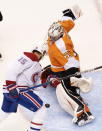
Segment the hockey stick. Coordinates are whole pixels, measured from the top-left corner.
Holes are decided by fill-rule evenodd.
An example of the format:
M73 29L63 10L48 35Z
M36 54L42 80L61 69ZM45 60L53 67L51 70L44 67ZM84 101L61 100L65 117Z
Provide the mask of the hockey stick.
M102 68L102 66L99 66L92 69L89 69L81 72L81 73L85 73L95 71Z
M80 75L84 73L86 73L98 70L102 68L102 66L99 66L97 67L83 71L79 72L74 73L76 74L69 75L65 77L62 77L60 80L66 79L72 77Z
M59 78L59 80L63 80L68 78L80 75L84 73L86 73L98 70L102 68L102 66L99 66L97 67L83 71L79 72L74 73L76 74L69 75L65 77ZM41 86L48 85L52 82L50 81L47 82L42 84L37 85L33 87L28 88L21 91L22 92L23 92L36 88Z
M52 81L48 81L48 82L34 86L26 89L21 90L20 92L23 92L34 89L41 86L49 85L51 82Z

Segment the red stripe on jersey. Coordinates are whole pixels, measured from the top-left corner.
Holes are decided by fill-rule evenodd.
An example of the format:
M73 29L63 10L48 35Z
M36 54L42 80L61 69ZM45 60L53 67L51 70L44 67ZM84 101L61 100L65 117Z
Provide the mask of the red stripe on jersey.
M27 93L23 93L24 97L25 96L33 102L38 108L42 106L32 97Z
M16 81L14 81L6 80L6 85L15 84L16 84Z
M31 123L31 124L38 125L38 126L42 126L43 124L32 122Z

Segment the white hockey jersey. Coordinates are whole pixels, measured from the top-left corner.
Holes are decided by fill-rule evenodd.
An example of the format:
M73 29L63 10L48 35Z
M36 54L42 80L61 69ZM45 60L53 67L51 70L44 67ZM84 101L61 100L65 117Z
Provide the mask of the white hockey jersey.
M9 69L8 67L8 72L6 78L6 85L12 84L15 83L18 85L16 86L23 87L31 87L35 85L39 78L39 73L41 72L42 68L37 57L32 53L24 52L23 54L10 64Z

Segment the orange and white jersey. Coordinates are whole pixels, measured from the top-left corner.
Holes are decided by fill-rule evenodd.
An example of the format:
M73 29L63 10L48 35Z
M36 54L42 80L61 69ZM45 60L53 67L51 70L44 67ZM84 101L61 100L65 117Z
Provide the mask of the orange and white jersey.
M66 70L72 67L78 67L79 69L79 57L77 53L75 52L74 48L73 43L70 37L67 33L73 28L75 24L73 20L71 18L67 17L63 17L61 22L60 20L59 23L63 26L64 30L64 34L63 37L62 37L56 41L54 42L50 40L52 39L48 38L48 53L50 60L51 64L51 68L53 72L57 72Z

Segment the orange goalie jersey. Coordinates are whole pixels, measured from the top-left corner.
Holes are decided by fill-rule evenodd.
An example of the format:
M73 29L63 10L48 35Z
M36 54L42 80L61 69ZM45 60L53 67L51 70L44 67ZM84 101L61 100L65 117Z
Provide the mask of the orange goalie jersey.
M79 68L79 57L77 53L75 52L74 48L73 43L69 35L67 34L74 26L75 25L73 19L72 21L69 17L65 17L62 21L59 21L60 25L64 28L64 35L56 41L54 43L49 37L48 40L48 53L50 60L51 64L51 68L53 72L58 72L66 70L72 67L76 67Z

